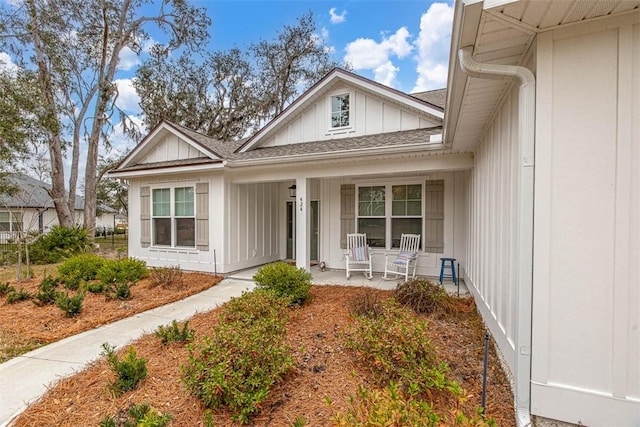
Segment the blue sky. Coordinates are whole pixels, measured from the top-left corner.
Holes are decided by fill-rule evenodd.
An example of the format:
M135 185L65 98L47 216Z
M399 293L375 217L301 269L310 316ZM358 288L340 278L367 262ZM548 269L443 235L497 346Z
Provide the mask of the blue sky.
M209 50L219 50L237 47L244 50L248 45L261 39L272 40L284 25L294 25L299 17L311 10L314 15L318 32L317 37L322 38L330 48L331 54L338 62L348 61L356 73L408 93L445 87L453 11L453 0L424 1L408 0L348 0L336 1L314 0L191 0L196 6L205 7L211 20ZM140 122L139 100L131 83L131 79L144 56L138 58L131 50L125 50L121 55L119 68L116 77L119 91L118 106ZM117 151L124 152L134 144L123 137L117 126L112 138ZM22 0L0 0L6 4L19 5ZM0 61L11 62L10 57L0 51ZM147 6L153 11L157 6ZM151 38L157 35L151 30Z

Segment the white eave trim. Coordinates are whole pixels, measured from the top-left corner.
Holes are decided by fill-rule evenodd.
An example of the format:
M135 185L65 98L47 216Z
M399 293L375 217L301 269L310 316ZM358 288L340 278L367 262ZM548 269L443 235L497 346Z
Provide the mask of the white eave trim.
M161 175L198 172L203 172L223 169L225 166L225 162L219 162L214 164L193 165L173 166L166 166L155 168L141 169L122 171L112 171L107 174L109 177L116 178L126 178L155 175Z

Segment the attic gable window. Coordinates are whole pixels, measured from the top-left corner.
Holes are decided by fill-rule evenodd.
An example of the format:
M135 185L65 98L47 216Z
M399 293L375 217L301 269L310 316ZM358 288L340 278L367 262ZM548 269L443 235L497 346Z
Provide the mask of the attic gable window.
M331 104L331 129L341 128L350 126L350 96L347 92L347 94L343 94L331 96L330 100Z

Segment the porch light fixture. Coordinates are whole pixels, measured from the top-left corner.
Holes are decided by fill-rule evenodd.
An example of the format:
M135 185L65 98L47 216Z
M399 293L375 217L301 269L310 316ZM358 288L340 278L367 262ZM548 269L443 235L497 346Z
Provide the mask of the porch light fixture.
M294 184L288 187L289 192L289 196L292 198L295 198L296 196L296 185Z

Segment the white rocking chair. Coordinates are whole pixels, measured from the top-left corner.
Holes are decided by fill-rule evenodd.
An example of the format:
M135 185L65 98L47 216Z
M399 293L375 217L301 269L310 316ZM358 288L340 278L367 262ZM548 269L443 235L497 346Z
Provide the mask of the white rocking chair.
M351 272L356 271L362 271L367 279L371 280L372 276L372 272L371 255L369 246L367 245L366 234L357 233L355 234L347 234L347 253L345 254L346 262L346 276L347 280L350 279Z
M409 275L411 270L411 279L415 278L415 274L417 261L417 256L420 244L420 234L402 234L401 237L399 253L397 255L393 254L387 254L385 257L385 270L383 279L388 280L394 280L399 278L399 276L403 276L405 282L409 279ZM389 273L393 275L393 277L389 277Z

